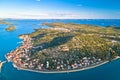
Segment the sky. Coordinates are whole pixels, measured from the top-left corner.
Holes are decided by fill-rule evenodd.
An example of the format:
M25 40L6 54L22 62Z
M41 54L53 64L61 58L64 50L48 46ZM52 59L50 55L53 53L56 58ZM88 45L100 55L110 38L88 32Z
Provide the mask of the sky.
M0 18L9 18L26 19L120 19L120 0L0 0Z

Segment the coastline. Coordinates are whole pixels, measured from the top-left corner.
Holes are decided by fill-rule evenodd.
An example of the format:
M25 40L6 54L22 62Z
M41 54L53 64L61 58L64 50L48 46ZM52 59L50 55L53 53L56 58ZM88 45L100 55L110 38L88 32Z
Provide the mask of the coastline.
M40 71L28 69L26 69L18 67L14 64L13 63L14 68L17 68L19 70L23 70L33 72L41 73L48 74L61 73L65 73L78 72L91 69L94 68L101 66L107 63L109 63L109 61L105 61L96 65L84 68L71 70L63 71ZM116 58L111 61L113 61L119 59L120 59L120 57L116 57Z

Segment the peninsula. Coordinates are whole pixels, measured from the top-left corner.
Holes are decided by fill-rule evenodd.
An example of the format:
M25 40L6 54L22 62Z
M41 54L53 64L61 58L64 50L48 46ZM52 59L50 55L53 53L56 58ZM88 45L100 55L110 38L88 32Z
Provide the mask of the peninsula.
M6 55L7 60L11 62L13 62L14 67L16 67L19 69L20 69L44 73L52 73L67 72L71 72L84 70L95 67L101 65L118 58L118 57L120 53L120 29L117 29L113 27L103 27L88 25L78 24L68 23L70 24L60 23L55 22L57 23L43 23L43 25L48 26L49 26L49 28L39 29L35 29L35 31L29 34L20 35L19 38L23 39L23 43L17 48Z

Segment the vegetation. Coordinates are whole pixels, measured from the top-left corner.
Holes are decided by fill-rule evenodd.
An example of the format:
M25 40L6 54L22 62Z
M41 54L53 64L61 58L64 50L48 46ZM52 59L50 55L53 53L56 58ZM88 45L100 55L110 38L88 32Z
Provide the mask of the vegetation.
M50 26L50 28L40 29L35 29L35 32L31 33L32 34L24 35L20 36L21 39L23 39L23 42L21 46L7 55L8 60L12 61L16 66L22 68L35 70L40 71L62 71L78 69L82 69L88 67L97 65L109 60L110 61L114 59L119 56L120 52L120 30L115 28L116 27L101 27L89 25L74 24L54 23L45 23L42 25Z
M7 31L13 31L17 29L13 26L15 25L9 25L9 27L4 29Z
M43 23L43 25L50 26L50 28L46 29L36 29L34 33L29 34L32 38L33 39L32 41L34 48L33 48L30 50L32 59L36 59L34 58L40 59L40 61L43 61L47 59L54 58L58 59L59 58L63 60L64 59L68 60L71 57L75 58L80 57L82 57L81 58L86 56L89 57L93 57L91 56L97 57L103 60L109 59L108 58L111 50L111 52L112 56L109 58L113 58L112 59L120 53L120 41L119 43L120 37L120 30L113 27L106 27L108 28L95 26L90 25L74 24L55 23L50 23L52 24L47 23Z
M4 29L7 31L12 31L16 30L15 26L9 22L3 21L5 20L0 20L0 24L3 24L8 26L8 27Z

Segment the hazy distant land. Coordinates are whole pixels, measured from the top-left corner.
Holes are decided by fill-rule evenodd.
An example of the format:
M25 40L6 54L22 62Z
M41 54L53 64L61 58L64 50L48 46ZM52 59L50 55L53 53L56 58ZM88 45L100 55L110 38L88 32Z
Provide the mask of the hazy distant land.
M11 23L3 20L0 20L0 24L3 24L8 26L8 27L4 29L7 31L12 31L16 30L15 26Z

